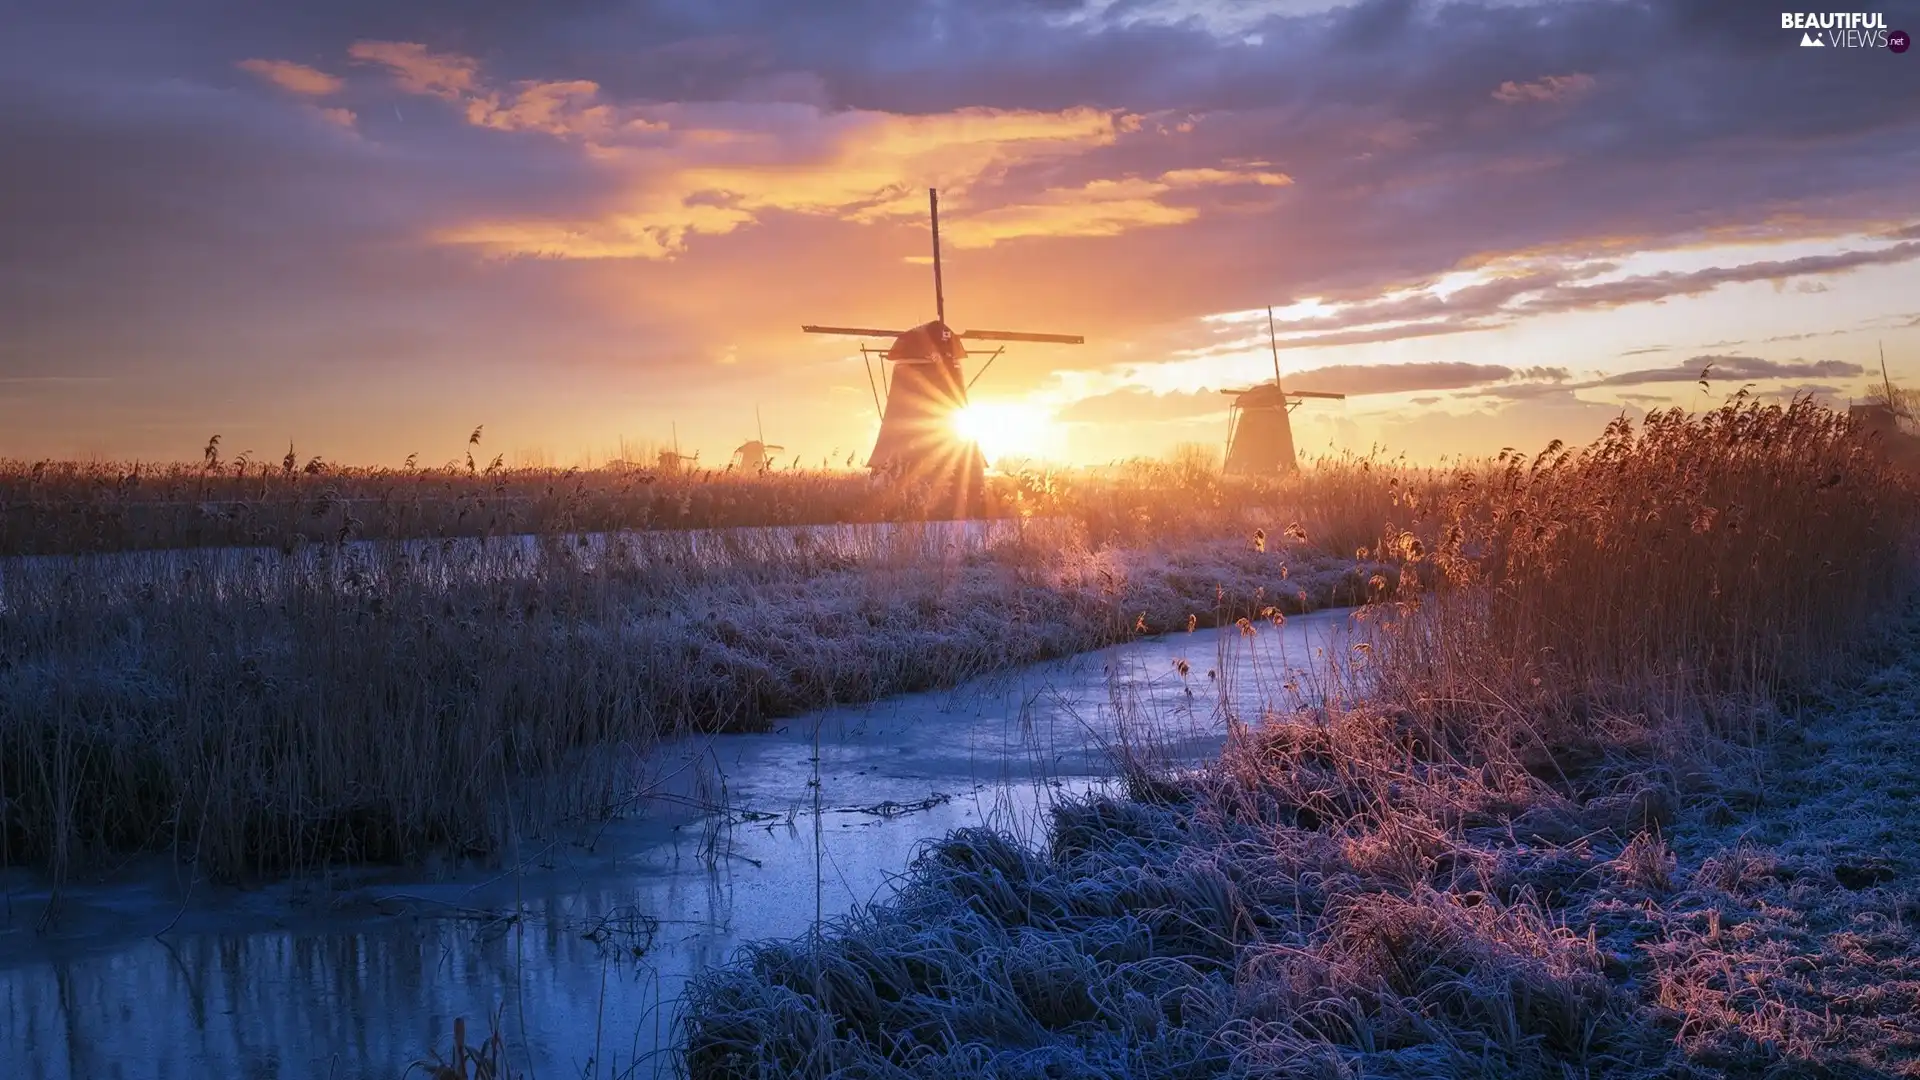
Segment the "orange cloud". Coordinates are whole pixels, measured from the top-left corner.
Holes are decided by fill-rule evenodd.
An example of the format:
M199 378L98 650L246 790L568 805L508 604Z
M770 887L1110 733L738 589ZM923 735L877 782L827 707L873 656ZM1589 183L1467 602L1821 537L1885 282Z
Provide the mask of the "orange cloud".
M519 94L505 103L496 94L468 101L466 115L471 124L500 130L534 130L556 135L591 134L605 131L612 123L611 109L596 102L600 88L592 81L578 80L565 82L542 82L523 84Z
M915 218L924 213L923 186L940 186L950 205L965 206L971 189L1015 164L1072 155L1113 143L1131 121L1099 110L1077 109L1054 113L970 109L936 116L904 116L872 112L828 112L809 106L684 106L673 110L672 138L665 144L607 150L601 156L610 166L631 168L637 177L623 207L590 219L481 222L439 233L442 243L474 245L492 255L573 258L667 258L683 249L690 235L725 235L770 211L833 215L864 223ZM1000 235L1024 235L1039 224L1036 217L1025 226L1006 220L997 227ZM1141 208L1107 207L1105 216L1143 216ZM727 164L685 164L704 156L727 158ZM1112 228L1083 221L1073 231Z
M349 50L356 60L386 66L402 89L458 104L466 123L495 130L536 132L582 141L586 154L601 166L631 177L628 193L606 212L570 219L538 218L472 222L434 234L438 243L471 246L493 256L581 259L667 259L683 250L690 236L727 234L773 211L827 215L862 223L915 219L924 213L923 188L940 187L949 204L968 211L952 227L952 242L958 247L987 247L1019 236L1109 237L1139 228L1184 224L1198 217L1198 209L1162 200L1173 192L1233 185L1285 187L1292 179L1260 161L1235 168L1195 168L1049 190L1022 204L968 209L971 195L1018 165L1082 155L1143 130L1143 117L1090 108L1043 111L972 108L934 115L901 115L871 111L832 111L806 104L732 102L635 107L608 103L593 81L530 81L505 91L489 86L473 58L431 51L415 43L366 41Z
M384 65L395 77L400 88L407 92L457 101L478 89L479 61L455 54L436 53L417 43L373 41L362 41L352 44L347 53L355 61Z
M311 67L290 61L262 59L249 59L238 62L237 67L293 93L308 96L325 96L338 92L344 83L339 78Z
M1565 75L1550 75L1534 82L1518 83L1510 80L1503 83L1492 95L1495 100L1513 105L1562 101L1585 95L1595 87L1597 81L1589 74L1576 73Z
M432 52L418 43L364 41L353 44L348 53L357 61L385 66L403 91L460 104L465 121L475 126L505 131L535 131L559 137L581 137L595 146L624 132L662 131L664 125L600 101L600 85L590 80L522 81L506 92L489 86L481 76L478 60L457 54Z
M1267 171L1242 171L1213 168L1174 169L1161 175L1161 181L1172 187L1190 187L1212 185L1248 184L1274 187L1289 186L1294 182L1287 174Z
M1168 171L1154 180L1131 178L1092 181L1077 188L1051 189L1038 201L984 210L957 220L948 231L956 248L990 247L1005 240L1034 236L1071 237L1112 237L1137 228L1186 224L1200 217L1198 208L1161 203L1160 197L1176 190L1215 186L1248 185L1280 187L1292 184L1290 176L1273 172L1199 168Z

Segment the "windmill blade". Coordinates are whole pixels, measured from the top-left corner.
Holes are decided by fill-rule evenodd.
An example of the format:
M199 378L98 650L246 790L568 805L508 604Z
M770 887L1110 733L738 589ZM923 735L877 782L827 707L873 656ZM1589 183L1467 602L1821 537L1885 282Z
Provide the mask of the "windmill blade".
M1085 344L1084 336L988 330L969 330L959 334L961 338L967 339L997 341L1012 341L1067 344Z
M769 453L784 453L787 449L782 445L772 444L763 446L763 451Z
M1286 392L1289 397L1320 399L1343 400L1348 396L1342 393L1302 391L1290 390Z
M884 329L802 325L802 331L808 333L868 337L900 337L907 331Z

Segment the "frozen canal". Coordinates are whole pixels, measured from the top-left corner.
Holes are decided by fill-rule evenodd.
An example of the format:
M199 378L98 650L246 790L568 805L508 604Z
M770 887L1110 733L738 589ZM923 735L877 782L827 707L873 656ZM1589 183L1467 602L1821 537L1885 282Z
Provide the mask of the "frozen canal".
M47 886L14 870L0 881L0 1076L15 1080L105 1080L118 1077L393 1080L433 1048L446 1048L454 1017L466 1017L472 1043L497 1014L518 1075L547 1077L667 1075L676 1001L688 976L755 938L796 936L858 904L881 898L924 840L983 821L1037 840L1051 799L1111 780L1111 746L1122 742L1186 762L1218 748L1230 712L1245 719L1313 692L1314 677L1347 654L1348 612L1294 618L1249 638L1234 628L1147 640L938 692L799 717L772 734L719 737L673 747L651 766L655 796L632 821L525 841L504 867L374 873L328 882L238 890L192 887L168 864L129 867L117 883L67 887L49 925Z

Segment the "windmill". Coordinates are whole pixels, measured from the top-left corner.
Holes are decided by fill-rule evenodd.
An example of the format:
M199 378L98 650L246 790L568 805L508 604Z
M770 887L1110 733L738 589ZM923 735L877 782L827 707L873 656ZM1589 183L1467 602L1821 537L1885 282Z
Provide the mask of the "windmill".
M987 330L953 331L945 321L937 190L929 189L936 319L907 330L805 325L803 332L894 339L883 354L862 345L863 358L875 353L894 365L893 378L887 383L883 361L881 384L872 387L882 424L867 466L876 473L922 482L952 496L957 506L972 512L984 487L984 458L976 444L957 431L957 415L968 405L968 389L1005 348L997 347L971 381L964 379L961 362L969 356L964 341L1084 344L1083 336ZM881 404L881 385L885 388L885 404Z
M1298 466L1289 413L1305 399L1344 400L1345 394L1301 391L1286 392L1281 385L1277 341L1272 310L1268 307L1269 332L1275 375L1274 381L1245 389L1221 391L1234 397L1229 414L1229 430L1224 472L1228 475L1255 476L1275 476L1297 471Z
M698 462L699 452L695 451L690 455L684 454L680 451L677 435L677 422L672 427L673 440L671 449L661 449L657 455L657 469L664 474L676 474L690 469Z
M759 409L756 405L756 439L745 442L734 451L732 467L747 473L758 474L765 473L770 469L773 456L785 452L785 446L765 444L764 439L764 429Z

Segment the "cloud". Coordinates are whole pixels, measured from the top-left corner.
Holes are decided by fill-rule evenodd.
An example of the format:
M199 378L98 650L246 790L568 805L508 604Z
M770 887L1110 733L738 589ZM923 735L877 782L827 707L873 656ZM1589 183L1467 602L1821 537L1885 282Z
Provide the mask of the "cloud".
M1521 373L1508 366L1457 362L1416 362L1412 363L1364 365L1334 365L1301 372L1284 378L1284 385L1292 390L1346 394L1350 396L1456 389L1484 385L1518 377Z
M1636 370L1607 376L1580 384L1580 388L1597 388L1697 382L1702 379L1704 370L1709 382L1739 382L1780 379L1830 378L1861 375L1866 370L1858 365L1840 361L1808 361L1804 360L1776 361L1741 355L1701 355L1667 367Z
M796 342L798 322L927 315L927 278L899 260L925 253L924 188L942 188L949 294L967 321L1089 332L1084 363L1119 370L1212 341L1201 316L1322 297L1324 322L1287 326L1289 349L1399 342L1367 358L1484 361L1512 355L1469 351L1449 335L1511 326L1519 342L1536 316L1690 294L1713 281L1684 273L1624 284L1597 262L1740 239L1840 252L1920 241L1920 86L1900 64L1815 64L1727 0L1301 4L1078 4L1026 0L683 3L591 0L168 6L107 0L115 19L82 19L56 4L27 4L0 39L0 146L36 167L9 179L0 217L0 356L67 357L90 372L165 372L180 392L129 402L113 423L185 424L217 401L226 415L332 414L303 364L344 385L381 372L397 417L436 427L448 370L485 370L450 412L489 411L565 444L615 410L636 428L733 408L748 384L791 401L796 423L831 433L848 420L822 387L865 377L827 342ZM332 96L300 93L236 62L281 56L305 59L344 83ZM1038 385L1069 350L1015 349L992 377ZM1787 305L1843 305L1858 281L1826 276L1832 295L1779 297ZM1620 339L1570 340L1568 361L1599 366ZM1782 260L1755 273L1813 276L1846 268ZM9 436L62 439L51 410ZM1698 341L1776 332L1775 328L1702 325ZM75 396L75 423L104 431L108 413ZM737 344L738 365L701 368L714 341ZM347 340L341 326L383 331L383 345ZM1688 339L1644 328L1625 342ZM1590 90L1546 78L1590 76Z
M1226 396L1214 390L1181 391L1157 393L1134 386L1076 401L1056 412L1056 421L1069 424L1117 425L1150 424L1186 421L1226 412L1231 402Z
M1900 264L1920 259L1920 241L1906 241L1887 247L1804 256L1788 260L1772 260L1692 271L1639 275L1597 284L1557 286L1519 305L1521 312L1540 313L1612 307L1708 292L1723 285L1784 280L1803 275L1836 273L1863 267Z
M1530 380L1483 387L1468 392L1454 395L1460 399L1486 398L1510 401L1549 399L1564 400L1578 400L1573 388L1556 381L1534 381Z
M478 60L457 54L434 52L421 43L389 41L359 41L350 46L347 53L354 61L384 66L394 77L396 84L405 92L435 97L450 101L463 101L481 92Z
M1790 399L1802 396L1809 396L1819 399L1833 400L1849 396L1843 388L1828 384L1808 383L1778 389L1770 392L1771 396L1784 399Z
M248 59L239 62L237 66L285 90L300 95L322 97L338 93L344 84L341 79L312 67L289 61L264 59Z
M1530 315L1611 308L1709 292L1723 285L1772 281L1778 287L1800 275L1838 273L1862 267L1897 264L1920 259L1920 241L1888 247L1754 262L1695 271L1636 275L1591 285L1575 284L1617 270L1613 262L1574 263L1549 269L1533 267L1510 271L1488 266L1489 278L1445 292L1436 291L1432 279L1417 288L1396 290L1371 298L1324 306L1327 313L1282 321L1279 348L1333 347L1458 334L1511 326ZM1266 343L1262 334L1210 345L1208 352L1234 352ZM1768 338L1776 342L1849 332L1838 330ZM1626 357L1669 351L1668 346L1651 346L1623 352ZM1828 290L1826 285L1802 283L1794 291L1813 295Z
M1113 237L1136 228L1185 224L1200 217L1200 209L1190 205L1171 205L1160 200L1169 193L1183 189L1247 186L1276 188L1291 185L1291 178L1279 173L1208 168L1173 170L1151 179L1092 180L1076 188L1047 189L1038 200L993 208L961 219L946 231L958 248L990 247L1003 241L1025 237Z
M473 57L434 52L417 43L362 41L349 51L356 60L384 65L403 90L457 103L471 126L586 139L596 161L632 174L631 195L596 218L491 220L439 232L442 243L475 246L492 255L575 259L668 258L680 253L692 235L723 235L757 222L769 211L834 214L859 223L921 214L919 196L904 192L922 182L947 189L949 200L962 206L969 190L1018 166L1095 149L1141 129L1141 117L1085 108L1048 113L971 108L935 115L907 116L877 111L833 112L814 105L775 101L764 105L617 107L603 101L599 84L588 80L521 82L511 95L491 87ZM1098 178L1073 186L1044 188L1028 201L1002 203L956 220L945 235L954 248L981 248L1022 237L1111 237L1139 228L1181 225L1200 216L1198 207L1167 202L1166 196L1205 189L1286 188L1293 179L1270 168L1197 166L1165 170L1151 177Z
M1501 365L1454 362L1415 362L1394 364L1325 366L1287 375L1282 382L1289 390L1343 394L1350 397L1491 386L1513 380L1531 380L1554 388L1571 377L1564 368L1548 367L1515 368ZM1219 388L1159 393L1135 386L1081 398L1059 412L1058 418L1065 422L1094 423L1149 423L1188 419L1224 411L1229 401Z
M964 210L976 186L1007 169L1086 153L1137 130L1138 118L1091 109L1046 113L971 109L929 117L870 112L829 113L811 105L769 104L662 109L668 142L659 146L605 148L599 158L605 167L631 176L628 190L596 217L488 219L435 233L441 243L474 246L491 255L590 259L623 258L666 259L682 252L693 235L722 236L778 212L825 215L861 224L920 219L927 212L923 186L939 186L949 207ZM987 247L1024 236L1112 236L1136 227L1179 224L1193 219L1192 209L1163 204L1158 197L1178 188L1243 182L1274 186L1267 173L1180 179L1095 181L1072 193L1046 192L1040 199L966 214L943 231L956 247Z
M1502 83L1493 93L1494 100L1510 105L1562 102L1586 95L1593 90L1596 81L1591 75L1576 73L1565 75L1549 75L1531 82L1519 83L1510 80Z
M476 127L505 131L533 131L564 138L603 140L626 132L651 132L665 127L631 110L621 110L602 100L600 84L587 79L521 80L510 90L497 89L484 81L478 60L455 53L436 52L417 42L359 41L347 50L354 61L385 67L401 91L458 104L465 121Z

